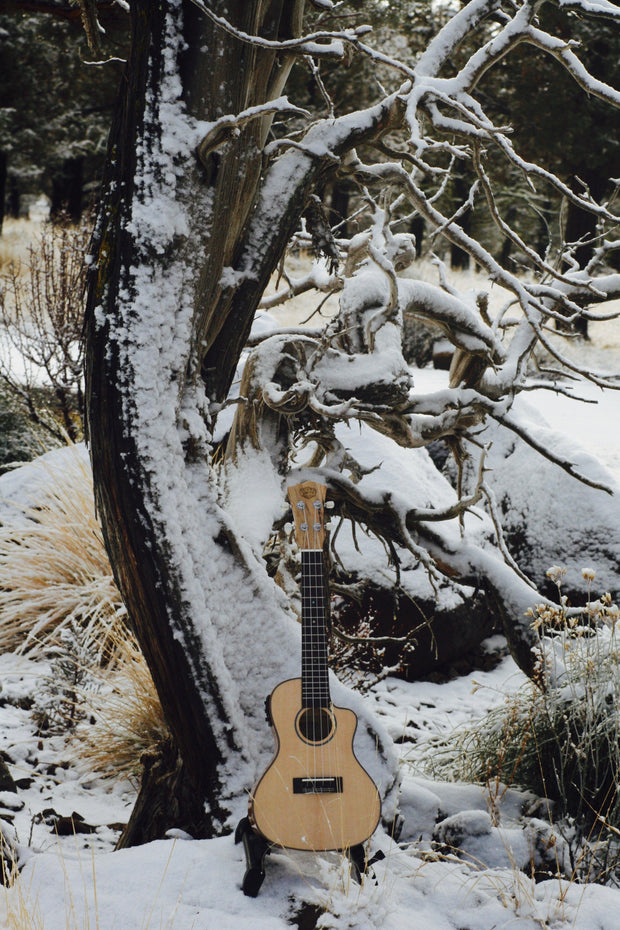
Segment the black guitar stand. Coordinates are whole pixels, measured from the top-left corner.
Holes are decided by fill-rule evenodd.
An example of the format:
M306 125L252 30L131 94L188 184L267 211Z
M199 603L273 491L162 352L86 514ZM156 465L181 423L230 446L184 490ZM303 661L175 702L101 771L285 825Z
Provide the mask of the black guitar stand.
M254 831L247 816L240 820L235 832L235 844L243 843L246 860L246 869L241 885L244 895L251 897L257 897L265 876L264 862L267 855L271 852L272 846Z
M235 833L235 844L243 843L246 860L246 869L241 885L243 893L250 897L257 897L265 876L265 859L274 847L255 832L248 817L243 817L237 826ZM347 849L346 854L350 861L352 877L359 885L369 866L385 856L379 851L371 860L367 861L363 844L359 844Z

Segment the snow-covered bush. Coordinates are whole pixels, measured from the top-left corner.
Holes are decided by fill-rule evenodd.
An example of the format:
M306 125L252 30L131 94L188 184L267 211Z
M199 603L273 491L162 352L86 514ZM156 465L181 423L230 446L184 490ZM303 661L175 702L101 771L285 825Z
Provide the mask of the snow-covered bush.
M40 732L57 733L72 732L78 723L85 715L83 704L84 694L96 687L96 681L93 676L93 668L99 661L92 642L86 646L84 632L78 621L71 619L68 623L63 625L50 665L50 674L40 681L36 691L32 713L33 718Z
M538 681L530 681L469 728L461 732L438 765L460 779L523 787L552 802L553 815L571 824L569 831L575 857L588 862L588 869L601 870L592 864L592 840L596 840L596 856L600 859L600 847L616 846L620 828L620 667L619 608L607 593L578 611L571 611L561 595L561 609L542 602L529 613L540 638L542 659ZM562 569L556 565L548 573L561 587ZM595 572L584 568L584 577L591 582Z

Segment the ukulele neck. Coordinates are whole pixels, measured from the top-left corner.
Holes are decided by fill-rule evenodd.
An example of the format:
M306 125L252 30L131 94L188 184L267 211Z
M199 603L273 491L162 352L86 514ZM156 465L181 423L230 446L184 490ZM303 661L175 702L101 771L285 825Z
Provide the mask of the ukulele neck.
M301 552L302 560L301 589L302 603L302 707L329 707L331 702L329 689L328 666L328 642L326 624L327 593L322 549L306 549Z

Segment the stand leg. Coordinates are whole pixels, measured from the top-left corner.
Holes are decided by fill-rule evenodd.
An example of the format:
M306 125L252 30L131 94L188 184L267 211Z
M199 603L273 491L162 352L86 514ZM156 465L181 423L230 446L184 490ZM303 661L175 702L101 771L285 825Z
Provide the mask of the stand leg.
M347 854L351 864L351 872L352 876L357 883L361 884L362 877L365 873L366 869L366 860L364 847L362 844L358 844L349 848Z
M248 818L244 817L237 826L235 834L235 843L243 842L246 861L246 871L243 878L242 885L243 893L247 896L253 897L257 896L265 876L264 865L265 856L270 852L270 845L253 830Z
M386 857L380 849L375 853L373 857L368 860L366 858L365 851L363 843L349 848L347 854L351 864L352 877L361 885L362 876L367 875L370 868L370 874L373 875L374 873L370 866Z

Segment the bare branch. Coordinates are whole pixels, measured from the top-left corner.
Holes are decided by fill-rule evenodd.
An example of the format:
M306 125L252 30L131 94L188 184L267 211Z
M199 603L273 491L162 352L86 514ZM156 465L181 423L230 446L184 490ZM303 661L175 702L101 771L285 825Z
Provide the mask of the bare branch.
M347 44L355 44L361 35L365 35L371 27L365 26L359 26L352 30L346 30L339 32L319 31L300 38L284 40L272 40L249 34L236 28L224 17L218 15L201 0L191 0L191 2L213 21L218 26L230 35L244 43L281 52L310 56L314 58L321 58L342 59L345 55L345 48Z
M534 27L530 27L528 41L551 54L561 62L576 81L587 93L597 97L615 107L620 107L620 91L595 78L586 68L572 50L569 44L563 40Z

